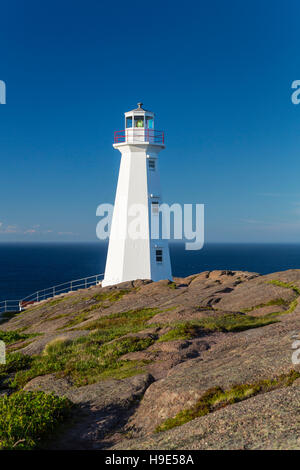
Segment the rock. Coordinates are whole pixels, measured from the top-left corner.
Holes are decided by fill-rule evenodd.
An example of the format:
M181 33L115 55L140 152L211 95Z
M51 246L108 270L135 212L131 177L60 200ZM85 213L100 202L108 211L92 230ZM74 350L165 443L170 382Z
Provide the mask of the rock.
M114 446L110 450L131 450L135 449L160 450L247 450L254 449L261 450L300 449L299 422L300 388L292 387L286 389L281 389L251 398L242 402L229 406L218 411L192 421L168 431L136 439L127 440L125 439Z
M25 390L42 390L70 398L77 406L71 424L64 429L62 434L47 444L48 448L85 449L115 448L132 449L214 449L299 448L299 429L297 425L297 407L299 403L299 378L293 385L253 397L192 421L164 433L152 434L156 427L179 412L193 406L206 391L217 386L227 389L237 384L254 383L261 379L270 379L294 369L300 370L300 366L292 364L292 339L298 334L300 340L300 298L298 303L300 284L300 270L290 270L262 276L256 273L226 270L208 271L183 278L175 278L173 283L167 280L156 282L139 280L103 288L99 285L38 304L1 325L1 331L21 330L25 333L40 333L40 335L12 345L21 353L33 355L40 354L49 342L62 336L71 340L91 333L87 326L104 317L134 310L152 309L153 316L144 324L125 335L153 339L145 350L136 350L122 356L120 360L145 361L145 373L121 380L107 380L75 389L68 377L57 378L53 374L34 378L25 386ZM272 319L278 323L238 332L195 330L199 337L162 342L156 340L180 323L201 320L217 321L225 315L247 318L247 316ZM131 440L126 439L127 432L132 436Z
M263 378L271 378L279 374L287 372L293 368L291 357L292 351L290 333L294 328L300 330L300 318L297 314L284 316L284 321L261 328L249 330L236 334L223 334L215 344L211 343L209 349L203 351L200 358L190 359L171 368L168 373L167 377L152 384L147 390L136 414L131 418L130 425L134 427L138 433L150 433L160 424L168 418L175 416L179 411L193 406L206 390L217 386L228 388L236 384L251 383Z
M74 412L74 419L71 426L65 430L60 436L59 442L55 441L47 443L47 448L64 449L92 449L103 448L102 440L109 431L117 426L121 425L123 420L128 418L127 413L130 408L134 407L142 395L153 379L149 374L141 375L121 380L108 380L85 386L75 389L67 379L58 379L52 374L41 377L38 377L30 381L23 389L27 391L38 390L42 390L46 392L52 392L60 396L64 396L68 398L79 406Z

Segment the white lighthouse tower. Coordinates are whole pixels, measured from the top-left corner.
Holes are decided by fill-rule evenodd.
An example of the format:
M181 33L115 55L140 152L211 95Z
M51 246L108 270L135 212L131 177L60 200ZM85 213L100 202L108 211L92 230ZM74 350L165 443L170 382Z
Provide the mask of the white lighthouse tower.
M158 236L151 238L151 224L157 224L159 219L159 206L162 202L158 166L158 154L164 147L164 132L155 130L153 113L142 108L142 103L138 103L138 108L125 113L125 131L115 131L113 147L119 150L122 154L108 250L103 287L137 279L150 279L154 281L165 279L172 279L168 240ZM135 226L139 230L134 230Z

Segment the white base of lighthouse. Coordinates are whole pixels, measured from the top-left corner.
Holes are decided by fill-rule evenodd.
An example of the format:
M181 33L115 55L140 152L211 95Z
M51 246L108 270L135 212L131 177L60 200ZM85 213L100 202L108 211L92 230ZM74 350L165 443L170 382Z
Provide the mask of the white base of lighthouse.
M154 281L165 279L172 279L168 240L151 238L151 223L158 216L158 206L161 202L161 194L158 167L158 153L165 146L148 143L130 143L126 142L114 145L122 154L119 176L110 236L103 287L137 279L150 279Z

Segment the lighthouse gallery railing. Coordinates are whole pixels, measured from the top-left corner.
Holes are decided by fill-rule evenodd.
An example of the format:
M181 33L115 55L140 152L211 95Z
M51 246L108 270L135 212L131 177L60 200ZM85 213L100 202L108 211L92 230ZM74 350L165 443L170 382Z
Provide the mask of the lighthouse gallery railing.
M70 281L44 289L37 291L22 299L18 300L6 300L0 302L0 313L13 312L20 311L24 308L35 303L40 301L49 299L61 294L70 292L75 291L82 288L87 288L98 284L105 273L95 275L83 278Z
M125 143L123 142L135 143L133 142L139 143L144 142L149 143L160 144L164 145L164 132L158 130L143 128L127 128L127 129L114 132L114 143Z

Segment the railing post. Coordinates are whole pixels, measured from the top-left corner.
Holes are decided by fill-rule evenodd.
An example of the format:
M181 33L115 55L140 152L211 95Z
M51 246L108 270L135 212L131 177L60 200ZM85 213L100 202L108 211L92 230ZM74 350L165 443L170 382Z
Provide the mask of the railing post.
M87 278L85 278L85 288L87 288Z
M39 300L39 290L37 293L37 303Z
M71 292L73 288L73 281L71 281Z
M5 301L4 312L8 311L7 310L7 301Z
M21 311L21 301L19 301L18 305L19 303L19 311Z

